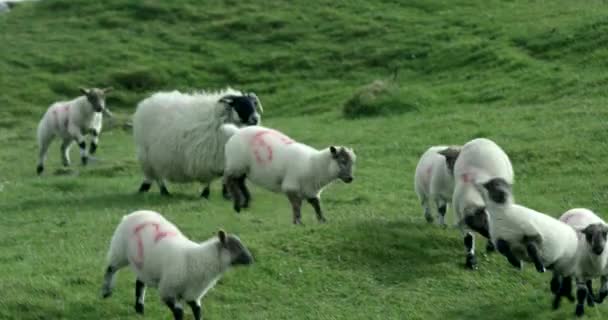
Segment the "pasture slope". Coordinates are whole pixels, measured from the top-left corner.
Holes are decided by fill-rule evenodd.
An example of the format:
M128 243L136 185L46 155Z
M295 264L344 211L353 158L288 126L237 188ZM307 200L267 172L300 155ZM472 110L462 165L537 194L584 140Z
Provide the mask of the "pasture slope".
M122 215L141 207L160 211L193 238L203 240L222 227L241 236L258 259L255 267L231 271L203 301L205 317L218 319L571 319L575 307L568 302L557 312L550 311L549 274L538 275L529 264L519 273L498 255L480 256L480 270L465 271L462 238L454 228L445 230L425 222L413 189L413 172L419 156L430 144L458 144L481 135L496 140L511 156L516 175L515 195L521 203L556 216L573 207L588 207L608 217L608 161L608 111L606 107L608 76L608 9L602 1L438 0L387 1L347 0L227 1L47 0L21 4L0 17L0 319L134 319L132 273L120 272L114 297L105 301L99 298L105 252L113 230ZM293 226L286 198L255 188L252 208L237 216L222 198L216 182L209 201L198 199L199 185L169 185L173 199L160 198L156 188L148 195L135 194L141 180L130 132L122 128L138 101L153 91L164 89L218 88L228 85L257 92L265 105L264 123L318 148L337 143L353 146L359 157L354 184L335 183L323 195L328 224L318 225L309 206L303 212L304 227ZM120 118L106 124L95 163L85 169L77 164L68 171L56 171L60 166L57 141L51 148L45 176L35 176L36 148L34 133L37 121L51 101L75 96L79 85L116 87L107 104ZM344 117L342 107L358 89L378 79L390 79L398 69L391 93L382 105L396 106L375 117ZM148 290L146 319L168 319L169 311L160 304L156 290ZM606 318L608 306L588 310L588 319ZM77 148L73 148L72 161L77 163Z

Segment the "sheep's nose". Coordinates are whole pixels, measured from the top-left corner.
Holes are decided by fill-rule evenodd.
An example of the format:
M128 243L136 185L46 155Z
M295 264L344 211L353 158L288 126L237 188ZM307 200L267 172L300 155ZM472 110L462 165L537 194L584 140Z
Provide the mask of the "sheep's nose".
M355 179L351 176L347 177L346 177L342 180L346 183L350 183Z
M604 248L602 247L596 248L598 247L594 248L593 247L593 252L597 255L601 255L603 252Z

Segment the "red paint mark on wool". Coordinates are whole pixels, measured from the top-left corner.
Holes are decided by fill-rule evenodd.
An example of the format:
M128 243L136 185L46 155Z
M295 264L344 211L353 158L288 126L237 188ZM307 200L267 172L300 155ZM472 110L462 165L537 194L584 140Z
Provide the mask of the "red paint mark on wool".
M136 267L136 268L141 269L143 268L143 260L144 250L143 241L141 237L140 233L145 227L150 226L154 226L154 243L157 243L164 238L176 235L178 233L171 231L161 231L161 227L159 223L143 222L145 223L138 224L133 230L133 235L136 239L137 243L137 253L136 257L132 257L132 260Z
M273 158L273 151L271 146L264 138L265 135L270 135L274 137L279 139L282 143L286 145L294 143L294 141L288 137L284 135L279 132L272 130L263 130L255 134L251 141L251 145L253 146L253 150L256 160L258 164L266 164L271 162Z
M472 182L473 179L472 174L466 173L461 175L461 178L464 183L467 183Z

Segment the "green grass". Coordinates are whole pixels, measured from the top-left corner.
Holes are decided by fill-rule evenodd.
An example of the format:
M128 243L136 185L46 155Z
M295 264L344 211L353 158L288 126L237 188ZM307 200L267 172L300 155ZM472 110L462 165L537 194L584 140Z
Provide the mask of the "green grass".
M567 302L558 312L550 311L549 274L537 274L530 265L518 273L500 255L481 256L479 272L465 271L462 239L457 230L426 224L412 187L414 169L420 153L433 144L460 144L481 135L495 140L510 154L516 174L515 194L519 202L555 216L572 207L589 207L608 218L608 182L603 178L608 169L608 111L606 107L608 10L602 1L474 1L457 0L393 1L225 1L45 0L38 3L24 3L0 17L0 277L0 319L133 319L133 275L126 269L120 273L114 297L105 301L99 298L105 254L112 232L123 214L144 208L160 211L193 239L204 240L222 227L239 235L252 249L258 262L251 268L230 271L203 301L205 316L211 319L562 319L572 317L574 306ZM161 198L156 189L145 195L134 194L141 180L130 132L121 129L137 102L152 92L164 89L220 88L228 85L256 92L265 105L264 123L316 148L338 143L354 147L358 156L356 179L352 185L338 183L325 190L323 202L329 223L317 225L311 208L305 207L303 227L292 226L287 199L254 187L252 208L237 216L220 196L217 182L209 201L198 199L200 185L170 185L174 199ZM120 118L106 124L96 162L85 168L75 164L68 172L61 171L57 143L51 147L45 176L35 176L36 148L34 133L37 121L51 102L77 95L79 86L115 86L107 104ZM343 114L344 105L363 87L378 79L389 79L399 69L390 103L416 106L403 113L383 109L379 117L356 114L353 120ZM160 303L156 290L148 290L146 319L168 319L169 311ZM605 318L607 307L587 308L589 319Z

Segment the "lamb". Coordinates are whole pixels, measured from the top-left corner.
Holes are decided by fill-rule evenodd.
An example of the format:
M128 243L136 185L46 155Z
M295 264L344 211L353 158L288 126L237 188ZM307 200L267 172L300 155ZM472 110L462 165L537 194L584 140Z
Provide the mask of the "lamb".
M253 264L253 257L238 237L220 230L217 235L201 243L192 242L174 225L157 212L144 210L139 210L124 216L114 232L107 255L107 264L102 289L102 298L111 296L115 281L115 273L128 264L136 275L135 290L135 311L140 314L144 313L145 286L157 287L162 300L172 312L175 320L183 320L183 310L179 300L185 301L192 310L195 320L202 319L202 313L200 300L216 283L223 274L232 266Z
M87 164L89 156L95 153L97 149L102 126L102 112L111 117L112 113L106 108L105 100L105 96L112 88L99 89L97 88L79 88L83 95L69 101L62 101L51 104L38 124L37 133L37 139L39 147L39 157L36 171L39 176L44 170L44 164L49 146L56 136L63 140L60 148L63 166L70 166L69 150L73 142L76 140L80 148L81 159L83 166ZM89 134L93 135L88 154L86 148L85 135Z
M199 182L205 185L201 195L204 199L209 197L211 181L222 176L224 167L224 145L233 131L225 130L222 126L226 124L233 124L237 126L255 125L260 123L263 109L258 97L253 93L245 93L228 88L217 92L203 92L192 94L181 93L177 91L156 93L139 103L133 118L133 132L137 150L137 156L144 175L144 180L139 189L140 193L149 191L154 180L159 186L161 195L170 196L164 181L180 183ZM224 197L228 195L224 185L223 191Z
M477 269L474 235L471 231L476 231L485 237L489 239L488 220L483 199L472 183L481 176L492 177L501 177L512 184L514 177L512 166L508 156L495 142L485 138L477 138L468 142L459 150L455 148L449 148L439 153L445 156L448 163L454 162L454 192L452 198L452 205L458 226L464 236L464 242L467 253L465 266L470 269ZM494 251L494 245L488 240L487 251Z
M416 167L414 187L420 202L424 210L424 215L427 222L433 223L433 214L436 210L438 216L440 225L446 228L445 219L445 215L447 211L447 204L451 202L454 189L454 180L453 176L454 162L461 147L457 146L447 147L449 146L432 146L421 157ZM454 153L455 157L449 153Z
M320 195L324 188L332 182L339 179L346 183L352 183L356 157L353 150L342 146L331 146L322 150L318 150L304 144L296 142L279 131L260 126L240 128L226 143L225 154L226 161L224 179L233 199L234 209L237 212L249 206L250 195L245 184L245 179L249 178L253 183L274 192L280 192L286 195L291 204L294 224L301 224L301 205L304 198L314 208L318 222L326 222L320 204Z
M588 305L593 307L595 299L593 295L592 282L591 278L602 276L608 263L608 250L606 250L607 243L608 227L603 220L590 210L582 208L569 209L558 219L569 225L577 231L579 238L579 245L577 267L576 271L577 297L576 315L581 317L584 313L584 302L586 296ZM571 294L572 281L571 277L562 277L554 273L551 283L551 288L555 296L553 306L555 310L559 307L561 296L565 296L572 300L574 300ZM606 291L605 290L599 293L605 297ZM600 296L599 303L604 299Z

